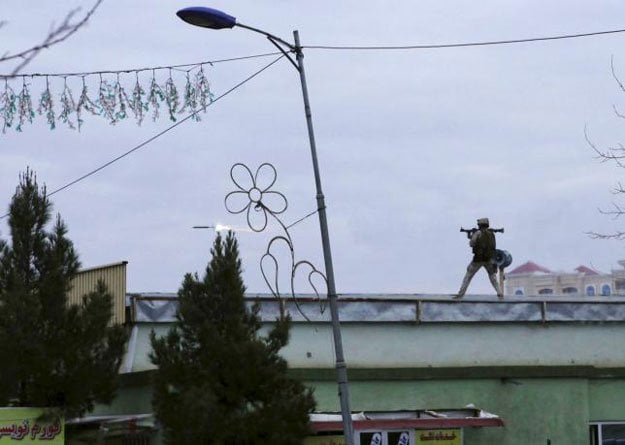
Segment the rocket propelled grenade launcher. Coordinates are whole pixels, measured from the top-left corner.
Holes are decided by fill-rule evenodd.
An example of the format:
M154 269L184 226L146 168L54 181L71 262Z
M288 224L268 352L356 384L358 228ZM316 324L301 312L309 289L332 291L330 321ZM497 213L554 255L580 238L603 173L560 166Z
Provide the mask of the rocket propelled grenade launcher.
M470 238L474 235L473 234L479 230L478 228L464 229L466 228L461 227L459 232L463 232L467 234L467 238L471 239ZM499 229L493 228L486 229L494 233L504 233L504 228L497 228Z

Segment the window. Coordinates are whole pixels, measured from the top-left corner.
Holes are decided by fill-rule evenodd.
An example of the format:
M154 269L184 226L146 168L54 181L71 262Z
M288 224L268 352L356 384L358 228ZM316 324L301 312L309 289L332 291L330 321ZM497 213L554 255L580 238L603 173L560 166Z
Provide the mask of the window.
M388 432L388 445L409 445L411 444L410 440L410 436L408 431L403 431L399 432Z
M595 287L593 286L587 286L586 289L586 295L589 296L594 296L596 295L595 291Z
M578 289L574 287L566 287L562 289L562 293L565 294L576 294L578 293Z
M609 284L604 284L601 289L602 290L601 293L602 296L610 296L611 294L611 288Z
M382 445L382 432L361 432L359 435L360 441L360 445Z
M414 445L414 440L410 431L370 431L368 432L360 432L358 435L360 445Z
M625 445L625 423L611 422L607 423L598 423L590 425L590 445Z
M548 295L553 294L553 289L547 288L543 289L540 289L538 293L540 295Z
M516 295L520 296L524 295L524 289L522 288L517 288L514 293L514 295Z
M355 438L356 445L433 445L437 443L454 444L463 444L462 429L457 428L455 429L418 430L372 431L356 431Z

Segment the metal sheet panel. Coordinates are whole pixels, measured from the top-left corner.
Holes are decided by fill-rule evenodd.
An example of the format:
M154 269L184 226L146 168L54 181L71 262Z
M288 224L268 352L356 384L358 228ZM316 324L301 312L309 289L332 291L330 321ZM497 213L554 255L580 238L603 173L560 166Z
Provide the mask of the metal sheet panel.
M137 322L165 322L169 323L175 321L178 306L178 302L177 298L132 298L134 321Z
M547 304L546 321L566 321L570 322L575 321L597 322L612 321L621 321L625 320L625 304L614 304L608 303L594 304L565 303L561 302L555 303L551 302Z
M338 301L340 323L518 323L531 322L535 323L578 322L625 322L625 299L612 299L555 298L500 300L490 298L453 300L448 296L374 296L366 297L359 295L355 297L341 296ZM173 294L141 294L132 296L134 320L140 322L169 322L174 321L177 308L177 297ZM330 321L330 313L328 305L321 301L306 296L297 299L287 298L283 302L294 322L317 322L326 323ZM273 321L279 313L279 301L272 297L255 295L247 295L248 308L255 304L260 304L259 314L262 321L269 322Z
M534 321L541 321L542 317L541 307L541 303L520 303L510 304L503 302L496 302L492 303L467 301L457 302L425 301L421 305L420 317L419 321L424 322L511 322Z
M86 269L79 271L77 275L72 282L72 287L68 295L69 304L81 304L83 296L95 290L99 280L102 280L107 287L113 298L113 315L112 319L113 323L120 324L125 322L126 281L126 268L127 262L123 262Z

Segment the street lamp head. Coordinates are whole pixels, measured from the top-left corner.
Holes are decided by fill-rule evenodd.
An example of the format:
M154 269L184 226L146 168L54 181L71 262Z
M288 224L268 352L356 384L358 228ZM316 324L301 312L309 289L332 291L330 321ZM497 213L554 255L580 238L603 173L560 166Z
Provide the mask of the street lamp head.
M216 29L231 28L236 25L236 18L216 9L205 7L188 7L178 11L177 14L182 20L193 25L207 28Z

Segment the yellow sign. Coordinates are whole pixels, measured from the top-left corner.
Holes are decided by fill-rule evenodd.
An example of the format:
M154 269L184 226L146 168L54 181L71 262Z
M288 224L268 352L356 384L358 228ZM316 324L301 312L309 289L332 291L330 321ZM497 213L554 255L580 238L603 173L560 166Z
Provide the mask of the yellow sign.
M43 413L43 409L37 408L21 408L7 407L5 408L0 408L0 443L38 444L63 445L65 436L64 425L64 420L59 418L53 419L40 419Z
M437 430L416 430L415 433L416 445L461 445L461 429L439 429Z
M308 437L304 440L303 445L345 445L345 439L343 435L330 435L326 436L312 436Z

